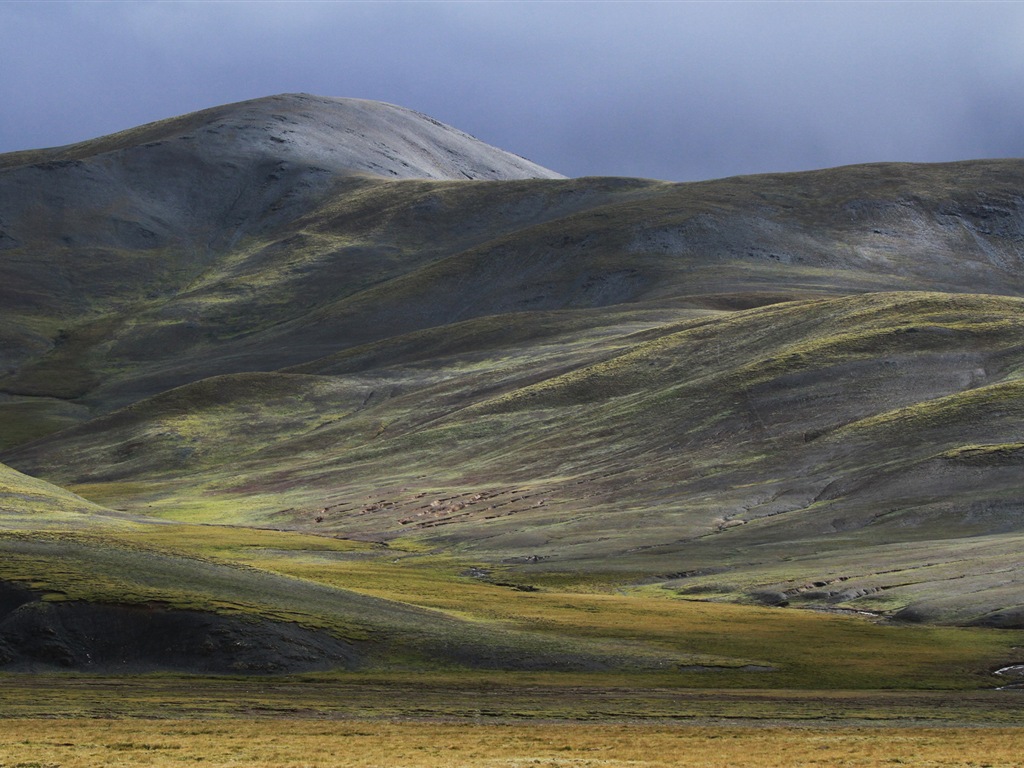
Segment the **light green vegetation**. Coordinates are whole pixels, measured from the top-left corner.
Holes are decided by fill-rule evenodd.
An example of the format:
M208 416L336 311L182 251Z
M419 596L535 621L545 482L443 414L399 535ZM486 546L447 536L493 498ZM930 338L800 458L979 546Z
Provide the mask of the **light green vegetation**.
M372 562L318 558L303 562L283 554L249 560L281 572L319 580L388 599L399 599L473 620L560 637L610 639L653 646L678 656L680 663L666 674L648 677L663 684L692 687L867 688L935 687L951 684L956 677L963 686L988 685L991 677L977 667L979 659L1013 658L1015 637L976 630L884 626L856 617L665 599L664 595L643 591L585 593L552 591L522 592L516 585L496 586L463 576L465 564L436 562L430 556ZM774 671L748 670L748 665L769 668Z
M0 529L7 531L21 531L28 535L32 532L53 529L121 528L130 526L128 520L62 488L16 471L0 463Z

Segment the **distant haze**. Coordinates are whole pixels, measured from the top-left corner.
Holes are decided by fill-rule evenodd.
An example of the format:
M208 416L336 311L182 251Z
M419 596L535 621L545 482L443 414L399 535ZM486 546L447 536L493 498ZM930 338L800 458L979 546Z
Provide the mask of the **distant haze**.
M283 92L375 99L410 107L566 175L621 175L687 180L888 160L925 162L1024 155L1024 3L520 3L90 2L46 3L0 2L0 152L65 144L210 106Z

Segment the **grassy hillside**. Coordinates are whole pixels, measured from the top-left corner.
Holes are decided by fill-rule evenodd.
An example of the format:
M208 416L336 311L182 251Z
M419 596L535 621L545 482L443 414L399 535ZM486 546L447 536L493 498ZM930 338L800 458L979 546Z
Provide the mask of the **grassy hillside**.
M739 688L988 688L1000 681L990 672L1015 660L1014 637L980 629L887 626L856 617L678 600L665 591L608 592L595 583L583 592L553 585L534 590L519 582L514 568L503 567L487 572L462 560L395 544L387 548L320 537L234 527L142 524L119 532L7 534L0 538L4 644L0 649L16 669L78 668L110 672L134 672L164 668L214 672L304 671L328 666L355 671L475 679L473 670L539 674L536 680L558 685L585 678L593 684ZM126 638L160 626L167 635L194 638L192 658L180 648L140 642L113 651L115 640L103 634L106 625ZM48 639L41 645L27 640L42 633ZM224 636L236 647L221 647Z
M45 185L10 168L4 229L12 239L5 249L9 371L0 388L13 395L72 397L99 413L178 385L213 375L300 365L353 346L475 318L515 313L612 307L740 309L794 299L886 290L933 290L1010 295L1020 294L1018 162L995 161L932 166L884 165L772 177L750 177L684 185L625 179L530 180L491 182L387 181L336 176L309 187L300 175L272 180L284 207L261 197L236 225L231 212L196 195L234 198L204 174L150 202L144 214L132 178L100 186L123 201L95 209L97 179L79 180L75 169L55 168L44 179L71 199L55 222L41 201L25 202ZM112 226L108 208L116 205L135 218L173 216L174 227L141 242L123 226Z
M678 311L670 323L656 313L623 313L600 328L588 327L586 313L517 315L514 326L483 319L353 349L285 373L233 374L186 385L7 454L12 461L103 503L165 518L244 525L256 524L387 541L401 535L496 562L518 559L527 571L571 571L649 579L668 573L714 570L718 593L765 599L777 577L727 587L729 570L815 554L827 549L852 560L844 580L874 575L875 547L934 541L921 555L955 558L951 573L987 578L961 606L926 611L929 617L979 621L993 610L1016 612L1012 572L978 554L970 561L957 557L953 541L984 536L995 545L1021 530L1016 505L1020 504L1021 300L1007 297L929 293L892 293L785 303L731 313ZM865 594L814 595L827 601L896 611L929 593L903 589L904 601L865 585ZM836 581L817 565L796 578ZM988 589L1001 593L994 604L980 595Z
M984 161L928 166L886 164L685 184L633 179L542 179L516 161L499 173L492 152L431 123L430 136L455 142L418 171L395 150L374 172L350 159L394 114L388 109L288 97L225 107L42 154L6 156L0 164L0 460L0 542L9 664L83 664L85 625L189 627L211 615L210 636L236 637L250 621L261 639L247 664L264 672L291 653L298 669L319 656L345 668L579 670L680 677L695 686L709 668L723 686L985 685L988 670L1014 658L1014 637L984 628L1024 628L1024 604L1015 555L1024 532L1024 383L1021 161ZM793 652L808 641L832 654L862 647L864 658L839 670ZM26 655L32 631L69 626L49 661ZM335 156L341 110L357 123ZM403 141L427 118L402 111ZM159 653L140 643L136 663L156 665ZM474 182L455 170L482 162Z

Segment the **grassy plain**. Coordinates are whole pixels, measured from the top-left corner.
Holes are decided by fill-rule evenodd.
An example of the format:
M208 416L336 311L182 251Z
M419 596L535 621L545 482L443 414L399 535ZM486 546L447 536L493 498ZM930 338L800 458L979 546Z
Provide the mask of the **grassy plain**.
M442 766L733 766L1024 766L1017 747L1024 728L1021 691L791 690L733 690L662 687L628 674L438 673L323 674L268 678L175 676L3 675L0 679L0 760L3 766L77 768L126 765L163 767L191 764L285 768L343 766L424 768Z
M1019 749L1020 730L1002 728L975 729L844 727L757 727L624 724L548 723L513 724L421 723L354 720L229 720L121 721L16 719L0 721L0 756L9 768L83 768L95 766L150 766L160 768L190 764L260 768L340 768L345 767L416 768L459 767L518 768L522 766L608 766L722 768L796 768L800 766L982 766L1000 768L1024 765Z

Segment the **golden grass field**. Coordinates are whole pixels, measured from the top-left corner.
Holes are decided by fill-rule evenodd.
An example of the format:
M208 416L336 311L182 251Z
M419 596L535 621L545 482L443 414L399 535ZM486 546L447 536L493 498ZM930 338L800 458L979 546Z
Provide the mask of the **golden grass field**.
M743 766L794 768L801 766L985 766L995 768L1024 765L1020 730L1000 728L951 729L907 727L720 727L619 724L482 724L348 720L157 720L13 719L0 722L0 764L7 768L80 768L99 766L247 766L251 768L403 768L468 767L493 768L602 766L736 768Z
M391 768L537 766L673 766L786 768L804 766L986 766L993 768L1024 765L1021 691L857 691L675 690L584 682L574 675L559 683L556 676L457 680L435 675L394 678L360 676L260 678L172 676L8 675L0 679L0 764L4 768L80 768L104 766L250 766L254 768L341 768L348 766Z

